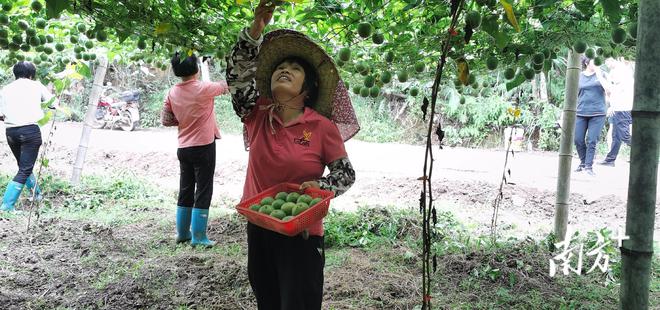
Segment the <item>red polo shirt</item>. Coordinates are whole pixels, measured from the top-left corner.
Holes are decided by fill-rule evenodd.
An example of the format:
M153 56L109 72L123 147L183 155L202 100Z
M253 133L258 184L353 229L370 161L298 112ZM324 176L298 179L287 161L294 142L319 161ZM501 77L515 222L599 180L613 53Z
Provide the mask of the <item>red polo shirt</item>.
M347 156L342 138L335 124L314 110L306 107L302 115L284 127L278 116L274 115L272 123L276 134L272 133L267 110L262 110L258 107L270 104L270 100L259 98L256 107L244 120L250 143L250 149L246 180L242 199L250 198L262 191L280 183L287 182L299 184L308 181L315 181L321 178L327 164ZM323 229L322 220L308 228L310 235L323 236Z

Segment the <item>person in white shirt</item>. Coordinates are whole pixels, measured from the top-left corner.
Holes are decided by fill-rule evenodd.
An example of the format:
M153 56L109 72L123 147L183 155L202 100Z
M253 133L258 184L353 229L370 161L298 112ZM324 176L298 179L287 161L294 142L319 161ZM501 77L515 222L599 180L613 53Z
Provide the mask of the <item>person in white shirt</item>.
M18 163L19 170L13 179L7 184L0 211L14 211L14 206L19 197L24 186L34 190L37 199L42 198L33 173L33 169L42 141L41 132L37 122L45 116L42 109L42 103L51 101L54 97L43 84L35 80L36 68L31 62L21 61L14 65L13 70L16 80L0 89L0 113L4 118L7 142Z
M634 73L631 64L622 58L618 60L608 59L607 64L610 69L610 81L612 84L612 91L609 99L610 103L610 107L607 112L609 118L612 141L610 146L610 150L605 159L598 164L606 166L614 166L622 142L630 145L631 138L630 131L630 126L632 122L631 112L633 104L634 78Z

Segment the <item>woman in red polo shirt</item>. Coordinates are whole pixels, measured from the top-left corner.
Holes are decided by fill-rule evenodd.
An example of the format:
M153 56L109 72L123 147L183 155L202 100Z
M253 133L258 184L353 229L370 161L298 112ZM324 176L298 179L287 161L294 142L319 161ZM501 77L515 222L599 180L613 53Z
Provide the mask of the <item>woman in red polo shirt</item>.
M241 31L238 41L228 58L227 77L234 109L244 124L244 140L250 154L242 199L247 199L272 186L285 182L301 184L301 190L311 187L334 191L336 197L348 190L355 180L355 174L344 147L344 142L357 133L359 127L346 89L340 79L331 57L303 34L289 30L276 30L262 37L262 31L272 17L274 6L265 4L262 0L256 10L251 28ZM299 309L303 310L320 309L323 293L323 272L324 260L323 225L321 221L310 226L304 236L288 237L248 223L248 269L249 279L260 309ZM326 166L330 172L323 176Z

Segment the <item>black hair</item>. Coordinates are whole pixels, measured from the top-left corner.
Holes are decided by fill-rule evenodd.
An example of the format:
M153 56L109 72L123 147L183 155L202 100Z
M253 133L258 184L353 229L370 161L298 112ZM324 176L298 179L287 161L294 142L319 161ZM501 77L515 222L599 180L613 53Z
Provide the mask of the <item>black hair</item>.
M25 61L21 61L17 63L16 63L13 68L13 72L16 79L25 78L30 79L34 79L36 75L36 67L31 62Z
M581 55L580 64L581 62L582 70L584 70L588 67L589 63L592 60L587 57L583 55Z
M174 56L172 57L171 62L172 68L175 76L180 77L185 77L190 76L196 74L199 70L197 59L194 53L190 56L181 61L180 57L180 53L176 52Z
M307 95L304 99L304 103L306 107L311 107L315 104L318 97L318 90L319 86L317 70L307 61L301 57L293 56L289 56L279 61L273 69L272 72L281 64L286 62L299 64L303 68L305 75L305 79L302 86L301 93L304 91L307 91Z

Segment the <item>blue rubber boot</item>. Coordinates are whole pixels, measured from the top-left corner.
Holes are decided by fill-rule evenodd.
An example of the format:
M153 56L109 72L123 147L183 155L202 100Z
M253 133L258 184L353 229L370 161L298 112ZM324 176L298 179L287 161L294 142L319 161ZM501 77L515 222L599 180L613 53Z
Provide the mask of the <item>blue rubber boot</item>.
M192 208L188 207L178 206L176 214L176 228L177 232L176 243L182 243L191 240L192 236L190 231L191 221Z
M0 212L1 211L11 212L15 210L14 206L20 196L22 190L25 184L18 183L11 180L7 185L6 190L4 194L2 205L0 208Z
M29 190L34 190L34 197L36 201L41 201L43 197L41 193L41 191L36 181L34 174L31 174L26 181L25 185L28 189ZM31 191L29 199L31 200L33 198L33 194Z
M202 209L192 208L192 224L191 222L192 237L191 246L199 246L211 247L216 243L210 240L209 240L206 233L208 220L209 209Z

